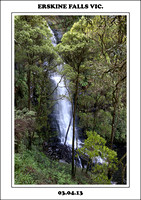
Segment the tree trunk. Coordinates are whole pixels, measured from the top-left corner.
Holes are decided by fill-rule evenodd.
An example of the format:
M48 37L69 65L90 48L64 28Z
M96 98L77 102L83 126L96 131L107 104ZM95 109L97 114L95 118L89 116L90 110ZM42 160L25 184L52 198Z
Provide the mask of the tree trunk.
M74 103L73 118L73 131L72 146L72 178L76 177L75 176L75 170L74 161L75 157L74 152L74 148L75 134L75 124L76 110L77 102L78 90L78 86L79 72L79 68L78 70L78 74L76 82L76 88L74 96Z
M29 70L27 74L27 78L28 92L28 109L31 110L31 88L30 90L31 82L31 70Z
M32 139L31 132L29 130L28 133L29 134L28 137L28 149L31 150Z
M114 107L112 118L112 123L111 138L111 148L112 150L114 138L115 134L115 130L116 126L115 122L117 109L118 103L118 98L119 100L118 93L118 82L116 85L116 88L113 92L113 100L112 98L113 104L113 109Z
M64 145L66 145L67 138L70 127L72 119L72 115L70 119L70 120L66 134L65 139Z
M126 163L125 166L123 164L122 169L122 184L124 184L124 179L126 167Z
M28 149L31 150L33 140L34 136L34 132L28 131Z
M126 168L126 163L125 166L123 162L122 162L125 158L127 154L126 152L119 161L118 164L121 164L122 170L121 174L122 178L122 185L124 183L124 179Z
M116 103L114 103L114 109L113 113L112 124L111 137L111 150L113 146L114 137L115 133L115 123L116 109Z
M72 178L76 177L75 176L75 171L74 158L75 157L74 152L74 148L75 134L75 122L76 108L76 102L77 104L76 99L76 92L75 94L74 106L73 117L73 132L72 145Z

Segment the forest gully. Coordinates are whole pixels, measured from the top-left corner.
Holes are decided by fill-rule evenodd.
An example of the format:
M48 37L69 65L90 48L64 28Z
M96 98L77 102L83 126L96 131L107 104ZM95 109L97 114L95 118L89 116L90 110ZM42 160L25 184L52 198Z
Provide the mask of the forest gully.
M127 172L126 115L126 34L126 16L56 16L27 16L22 15L20 16L15 16L15 29L14 33L15 49L15 145L15 184L65 184L100 185L118 184L125 185L127 182ZM62 8L67 4L48 4L43 8L48 9ZM73 7L72 3L69 8Z

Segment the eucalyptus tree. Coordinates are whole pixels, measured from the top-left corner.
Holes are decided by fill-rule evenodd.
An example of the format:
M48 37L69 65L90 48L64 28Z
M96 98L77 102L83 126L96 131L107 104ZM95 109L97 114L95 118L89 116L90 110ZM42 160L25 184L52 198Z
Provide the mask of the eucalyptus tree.
M126 53L126 40L127 36L126 29L126 16L100 16L98 17L93 19L93 23L97 23L97 30L94 34L93 32L92 34L95 39L95 40L99 45L101 50L100 52L101 58L101 62L104 67L102 78L108 78L109 82L109 87L111 87L111 98L112 108L111 112L112 116L112 121L111 126L112 124L111 133L111 148L112 148L116 130L116 121L118 110L118 109L122 109L124 106L126 109L126 58L127 60ZM126 120L126 116L124 120L125 122Z
M57 55L51 42L50 37L52 36L49 29L48 28L46 20L41 16L15 16L15 33L14 37L15 43L15 64L17 65L17 69L20 71L19 67L24 75L26 73L27 77L28 95L28 109L31 110L31 92L33 87L32 83L36 81L31 80L31 76L34 79L33 77L40 74L47 74L52 68L56 63ZM43 64L46 60L47 66L43 65Z
M79 83L82 77L82 73L87 70L87 66L85 64L86 60L87 62L87 58L89 47L89 43L87 37L82 33L72 28L71 30L63 35L62 41L57 47L57 49L65 63L67 63L62 67L64 68L64 72L63 72L68 80L70 81L69 83L69 87L72 95L73 103L73 129L72 148L72 177L76 176L75 175L74 164L74 151L75 131L75 127L76 113L77 105L79 90Z
M85 73L85 77L80 83L82 90L81 100L79 101L80 111L82 107L82 112L80 112L80 119L86 123L86 127L94 130L98 128L101 133L99 134L104 134L107 126L107 134L109 139L109 132L111 132L111 149L112 147L114 138L117 131L116 126L117 118L121 117L118 113L125 112L121 110L126 110L126 40L127 36L126 31L126 16L86 16L81 19L78 24L75 24L74 27L79 32L85 34L89 42L89 50L87 66L89 66L89 70ZM97 119L102 117L103 113L107 119L107 125L105 119L103 122L98 120ZM99 129L101 122L103 127L103 131ZM126 121L126 116L125 115L124 121Z

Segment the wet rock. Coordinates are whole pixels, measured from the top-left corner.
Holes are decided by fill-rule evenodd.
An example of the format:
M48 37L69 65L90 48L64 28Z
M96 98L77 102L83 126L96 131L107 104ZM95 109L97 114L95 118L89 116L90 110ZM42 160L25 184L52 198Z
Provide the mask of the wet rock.
M54 34L57 41L57 44L61 42L62 36L63 35L61 31L59 30L54 29L52 30Z
M46 155L52 159L57 160L60 162L69 163L73 162L72 161L72 148L69 146L59 143L50 143L44 142L43 145L43 150ZM79 159L76 157L75 157L75 161L76 166L80 167L82 166L81 164L81 160L80 156ZM82 159L84 164L87 164L87 162L84 158ZM77 155L77 153L75 150L75 156Z
M60 163L64 163L66 164L68 163L63 160L59 160Z
M68 163L71 163L72 155L72 149L68 146L62 144L58 142L59 143L49 143L45 146L44 144L43 149L45 154L52 159L63 160Z

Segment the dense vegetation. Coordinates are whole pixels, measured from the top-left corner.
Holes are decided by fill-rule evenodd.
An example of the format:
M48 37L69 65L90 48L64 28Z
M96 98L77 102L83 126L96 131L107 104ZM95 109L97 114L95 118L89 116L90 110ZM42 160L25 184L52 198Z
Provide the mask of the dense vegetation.
M42 149L38 149L36 145L32 147L32 151L24 149L23 145L21 152L15 154L15 184L91 184L95 182L91 179L90 173L83 173L83 171L79 168L78 167L76 176L75 180L71 179L71 165L69 164L59 163L58 161L52 160L45 155L42 151Z
M125 172L126 168L126 154L121 153L117 155L119 145L126 146L126 47L126 16L117 16L15 16L15 81L15 184L110 184L113 173L121 166L122 183L124 183ZM57 134L52 131L50 124L50 115L57 100L53 100L53 95L56 88L53 88L50 77L52 73L57 71L65 80L65 86L69 93L69 101L71 102L73 110L73 127L72 150L72 165L64 163L59 163L58 160L53 160L45 155L42 150L42 145L44 141L48 141ZM76 168L74 160L75 156L74 149L74 145L76 118L77 118L77 126L80 127L80 137L85 140L83 147L77 150L79 155L88 156L87 169ZM50 38L52 36L48 27L47 22L52 28L62 32L63 36L61 42L54 48ZM96 156L101 156L106 162L101 165L96 164L93 168L92 161ZM58 72L57 65L64 63L61 72Z

